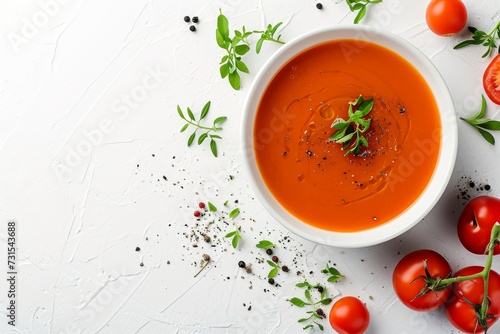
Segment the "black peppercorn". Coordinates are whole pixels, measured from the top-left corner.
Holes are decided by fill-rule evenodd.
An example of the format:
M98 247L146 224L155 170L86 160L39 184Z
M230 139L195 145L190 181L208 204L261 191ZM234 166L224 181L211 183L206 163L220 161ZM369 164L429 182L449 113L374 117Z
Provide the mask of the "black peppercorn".
M273 250L269 248L269 249L266 250L267 255L272 255L273 254Z
M282 271L285 272L289 272L289 268L285 265L283 266L282 267Z
M199 20L198 16L194 16L192 19L193 24L194 23L198 23L199 21Z
M190 22L190 17L189 16L185 16L184 19L185 22Z
M244 261L240 261L239 260L238 265L240 268L245 268L246 266L245 262Z
M196 27L193 25L192 24L189 28L189 30L193 32L196 31Z
M323 7L322 3L317 3L316 6L317 9L322 9Z
M269 284L274 285L275 281L273 278L269 278L268 281Z

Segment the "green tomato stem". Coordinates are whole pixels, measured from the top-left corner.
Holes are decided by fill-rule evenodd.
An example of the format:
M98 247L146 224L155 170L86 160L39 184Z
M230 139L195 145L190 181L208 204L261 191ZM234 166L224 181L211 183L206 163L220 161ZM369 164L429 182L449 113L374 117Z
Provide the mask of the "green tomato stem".
M484 284L484 288L483 299L481 304L480 315L481 319L486 319L487 311L489 307L488 302L488 294L489 276L492 264L494 253L494 249L500 236L500 223L496 222L493 226L491 233L490 240L487 250L488 250L487 259L483 270L476 274L465 276L460 276L441 280L440 286L446 286L455 283L473 279L478 278L483 278Z

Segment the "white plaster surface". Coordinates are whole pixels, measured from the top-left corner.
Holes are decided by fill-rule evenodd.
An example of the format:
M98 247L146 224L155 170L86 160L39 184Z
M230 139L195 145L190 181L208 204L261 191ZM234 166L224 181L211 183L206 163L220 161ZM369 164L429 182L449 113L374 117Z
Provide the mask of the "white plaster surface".
M265 43L261 54L248 53L246 61L251 73L242 77L242 89L236 92L219 76L218 63L223 51L216 45L214 32L219 7L229 18L232 29L245 25L250 29L262 29L269 23L283 21L282 38L286 41L317 28L351 23L354 17L344 1L323 0L324 10L316 9L314 0L221 0L213 1L133 0L111 1L81 0L1 0L0 11L0 267L6 273L6 227L9 220L17 221L17 315L15 328L7 324L7 283L0 279L0 333L301 333L301 325L296 322L306 311L291 305L286 299L303 294L295 285L306 278L312 283L327 281L320 271L329 259L347 278L329 286L329 296L358 295L367 305L372 316L368 334L458 333L448 323L442 310L421 314L405 308L392 293L391 274L396 262L409 252L421 248L435 249L448 259L454 269L483 262L483 258L469 254L459 243L454 227L465 200L456 198L471 178L477 185L491 184L491 192L469 189L470 196L482 193L500 196L499 147L487 144L470 126L459 120L459 148L456 166L451 181L439 203L423 221L400 237L380 245L359 249L340 249L316 245L286 231L262 207L247 184L241 165L239 135L241 110L255 73L280 45ZM450 89L459 116L470 116L478 110L482 91L482 74L491 58L482 59L480 46L453 51L453 46L468 36L438 37L429 31L425 22L426 0L386 0L370 8L362 23L392 31L415 45L436 65ZM176 104L198 111L209 99L213 104L208 119L228 115L219 145L219 158L213 158L207 145L186 147L187 133L178 133L183 123L176 113ZM242 212L234 222L242 228L243 239L235 251L223 235L232 228L217 219L210 235L218 235L211 245L188 238L196 223L192 214L199 201L210 201L226 212L238 206ZM500 8L498 0L465 0L469 13L469 24L489 31L500 18ZM254 246L261 238L280 242L274 253L293 271L277 275L278 288L266 282L268 257ZM203 253L211 255L212 263L195 279ZM196 33L190 32L183 16L199 16ZM488 101L487 117L498 118L499 106ZM236 265L241 260L253 265L253 274L247 274ZM325 320L325 333L334 333ZM207 224L212 216L206 215L201 224ZM499 323L490 332L500 333ZM500 263L495 262L493 268L500 271Z

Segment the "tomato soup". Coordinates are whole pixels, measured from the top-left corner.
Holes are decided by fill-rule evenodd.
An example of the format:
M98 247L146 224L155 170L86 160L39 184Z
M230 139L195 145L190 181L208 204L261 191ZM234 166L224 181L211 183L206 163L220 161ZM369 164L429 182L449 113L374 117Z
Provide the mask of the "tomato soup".
M340 232L353 232L371 228L385 223L399 215L416 200L428 184L436 166L441 142L441 124L437 104L431 91L423 77L408 61L389 49L370 42L346 39L327 42L308 49L291 60L278 71L264 91L256 115L254 127L254 149L258 167L265 184L276 199L287 211L304 222L322 229ZM364 134L369 147L362 147L358 155L346 155L342 145L329 140L336 130L330 126L338 118L348 119L348 103L361 96L375 99L373 110L365 117L372 122Z

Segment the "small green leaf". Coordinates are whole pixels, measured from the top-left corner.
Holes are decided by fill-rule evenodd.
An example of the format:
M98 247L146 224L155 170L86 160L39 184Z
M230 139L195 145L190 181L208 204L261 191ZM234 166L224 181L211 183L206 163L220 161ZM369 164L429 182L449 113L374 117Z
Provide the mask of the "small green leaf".
M221 36L225 39L229 37L229 26L228 19L223 15L221 10L220 9L220 13L217 19L217 28Z
M477 126L483 128L483 129L494 130L500 130L500 121L490 120L487 121L483 123L477 124Z
M306 330L313 327L313 326L314 325L310 324L306 326L302 329L305 330Z
M278 267L278 265L274 262L270 260L267 260L267 262L270 266L274 267Z
M244 44L240 45L235 46L234 50L236 54L241 55L245 55L250 49L251 48L247 45Z
M366 6L363 6L359 11L355 19L354 18L354 23L357 24L363 19L366 13Z
M278 274L279 270L279 268L273 268L273 270L272 268L268 274L268 278L272 278L276 276Z
M209 100L204 106L202 109L200 116L200 120L204 119L208 113L210 108L211 103Z
M210 147L212 154L216 157L218 156L217 145L217 144L214 139L211 139L210 142Z
M249 73L249 69L247 67L242 61L238 60L236 60L236 66L241 72L249 74L247 73Z
M332 299L330 298L327 298L320 300L320 303L323 305L329 305L332 301Z
M195 121L195 117L193 113L189 107L188 106L187 111L188 115L192 121Z
M230 67L230 66L229 62L226 63L220 66L220 74L223 79L229 75Z
M180 117L185 120L185 116L184 116L182 111L179 105L177 105L177 110Z
M240 213L240 212L239 208L237 208L233 209L229 214L229 217L233 219L235 219Z
M212 212L217 212L217 209L215 205L210 202L208 202L209 211Z
M238 74L239 73L235 71L230 73L229 73L228 77L231 85L235 90L239 90L240 88L241 83L240 82L240 75Z
M215 127L216 124L219 124L225 121L226 119L227 121L227 117L225 116L220 116L222 117L217 117L214 121L213 123Z
M225 238L229 238L234 236L235 234L236 236L237 231L233 231L228 233L225 235Z
M302 318L297 321L298 322L300 323L308 321L310 318Z
M232 245L235 250L238 246L239 241L240 237L238 233L237 235L234 236L232 240Z
M312 303L311 294L310 295L310 290L306 289L304 292L304 294L307 300L311 303Z
M189 124L188 122L187 124L186 124L181 128L180 132L182 133L183 132L188 128Z
M283 23L284 22L280 22L278 23L272 28L271 32L271 36L275 35L274 34L277 30Z
M226 47L225 43L225 39L224 38L219 30L220 29L216 29L216 41L219 47L225 49Z
M258 40L256 44L256 53L259 54L261 50L263 43L265 39L263 38L262 38Z
M319 324L321 323L314 322L319 328L322 332L324 329L323 325Z
M270 241L266 240L262 240L255 246L258 248L263 249L274 248L276 245Z
M476 128L480 133L486 141L493 145L495 144L495 139L492 135L492 134L487 131L484 130L480 128L476 127Z
M209 134L210 138L217 139L222 139L222 137L218 135L213 134Z
M188 147L190 147L194 140L196 136L196 129L195 132L192 133L189 138L187 144Z
M208 137L208 133L205 133L201 134L198 138L198 145L201 145L206 138Z
M306 303L300 299L295 297L294 297L289 301L294 305L300 307L302 307L306 305Z

